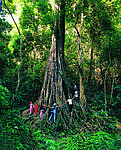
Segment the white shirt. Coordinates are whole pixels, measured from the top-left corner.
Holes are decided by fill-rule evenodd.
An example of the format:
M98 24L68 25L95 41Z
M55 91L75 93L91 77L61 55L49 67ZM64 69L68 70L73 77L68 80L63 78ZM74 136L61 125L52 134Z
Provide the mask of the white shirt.
M75 97L78 97L78 91L75 91Z
M72 99L68 99L69 105L72 105Z

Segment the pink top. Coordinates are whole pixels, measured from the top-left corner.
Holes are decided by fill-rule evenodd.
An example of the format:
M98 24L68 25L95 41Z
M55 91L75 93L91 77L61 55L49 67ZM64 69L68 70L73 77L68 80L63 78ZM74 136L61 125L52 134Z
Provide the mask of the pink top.
M30 105L30 109L33 109L33 105L31 103Z
M30 113L32 113L33 108L33 104L31 102L30 107Z

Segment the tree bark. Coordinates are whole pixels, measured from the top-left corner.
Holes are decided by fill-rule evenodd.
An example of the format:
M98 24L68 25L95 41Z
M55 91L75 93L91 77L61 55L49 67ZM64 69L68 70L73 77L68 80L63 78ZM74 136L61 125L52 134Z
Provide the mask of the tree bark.
M56 103L58 107L59 106L62 106L57 108L56 120L57 124L54 124L53 121L50 121L48 127L48 121L49 115L48 110L49 112L49 108L47 108L44 117L36 119L34 116L33 120L34 119L33 123L37 125L38 127L45 128L47 124L48 129L49 128L49 126L51 130L53 126L56 126L58 129L60 124L63 130L65 129L74 128L81 125L80 124L79 120L83 117L81 110L81 106L78 103L73 100L73 112L71 116L68 115L68 107L67 103L65 104L64 104L67 100L65 97L66 94L64 90L64 83L63 85L64 79L63 80L64 72L64 53L65 25L65 13L64 6L65 8L64 0L61 0L60 6L58 8L57 6L55 7L59 9L55 11L59 17L56 18L57 21L56 22L55 29L54 34L55 32L55 36L53 35L52 39L52 43L49 57L45 74L43 87L42 88L39 100L35 102L39 104L39 105L44 104L52 107L53 103ZM26 116L28 115L23 115Z
M88 83L90 86L91 80L93 69L93 42L92 40L92 45L90 55L89 53L90 57L90 67L89 74Z
M75 24L75 26L76 32L77 30L78 38L79 48L78 53L79 65L79 69L80 83L80 92L79 95L80 93L80 98L81 108L84 116L85 116L86 104L86 98L84 89L84 85L83 72L83 66L82 51L81 37L82 31L83 19L84 17L82 12L81 19L81 23L80 25L79 23L77 28ZM78 20L77 21L78 23Z

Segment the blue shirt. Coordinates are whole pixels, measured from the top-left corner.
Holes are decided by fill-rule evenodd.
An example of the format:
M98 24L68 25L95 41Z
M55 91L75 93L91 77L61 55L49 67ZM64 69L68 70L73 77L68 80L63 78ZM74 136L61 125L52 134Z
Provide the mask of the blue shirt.
M53 106L52 108L53 108L52 112L55 113L56 113L56 110L57 106Z

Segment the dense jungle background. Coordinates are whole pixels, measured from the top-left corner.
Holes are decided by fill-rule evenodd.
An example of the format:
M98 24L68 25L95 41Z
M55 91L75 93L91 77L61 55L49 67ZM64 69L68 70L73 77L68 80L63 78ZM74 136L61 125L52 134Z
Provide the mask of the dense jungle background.
M66 149L79 150L121 150L121 64L121 2L118 0L64 0L7 0L9 1L0 0L0 150L39 150L43 149L52 150ZM39 110L37 115L31 114L22 115L29 111L30 101L34 104L41 101L41 91L44 91L43 86L45 83L46 68L49 67L48 60L52 46L52 36L55 35L57 47L62 42L64 48L63 51L63 61L60 58L63 69L60 75L63 81L62 84L64 92L66 93L63 101L59 100L58 105L61 104L67 100L69 95L72 96L73 84L77 85L80 100L78 104L74 102L73 115L68 117L68 123L64 120L59 119L53 124L53 120L49 123L39 117L40 112ZM63 21L63 28L56 30L54 29ZM45 103L50 105L53 103L50 98L50 103ZM58 36L62 31L64 36ZM63 117L62 114L57 116L58 118ZM64 16L62 21L60 16ZM68 111L68 108L62 108ZM45 107L46 112L49 111Z

